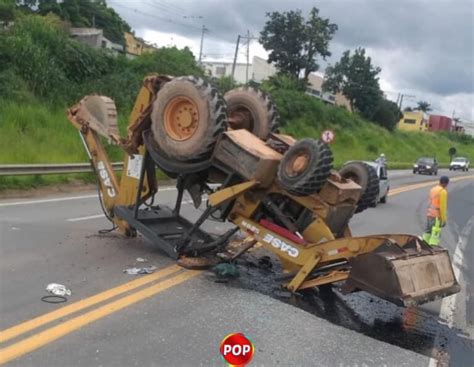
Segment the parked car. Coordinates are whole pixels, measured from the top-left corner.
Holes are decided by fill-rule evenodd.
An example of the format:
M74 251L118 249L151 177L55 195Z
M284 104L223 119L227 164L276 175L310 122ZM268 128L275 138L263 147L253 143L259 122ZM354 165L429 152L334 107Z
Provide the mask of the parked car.
M459 169L464 171L468 171L470 163L468 159L464 157L455 157L450 164L449 170L457 170Z
M438 164L435 158L424 157L420 158L419 158L413 166L413 173L416 174L416 173L421 174L437 175L438 171Z

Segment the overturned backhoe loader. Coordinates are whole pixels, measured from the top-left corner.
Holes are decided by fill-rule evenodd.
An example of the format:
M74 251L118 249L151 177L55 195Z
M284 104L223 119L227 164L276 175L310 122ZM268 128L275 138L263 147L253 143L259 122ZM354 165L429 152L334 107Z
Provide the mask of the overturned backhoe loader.
M353 215L366 209L378 194L378 179L372 168L362 163L351 163L338 172L332 169L332 154L327 144L311 139L296 140L290 136L278 133L279 116L270 98L259 90L245 87L232 90L222 96L216 88L200 78L188 77L148 76L144 81L131 115L126 139L119 136L113 102L108 97L88 96L68 110L68 118L79 131L92 164L99 178L102 203L107 217L127 236L133 237L138 232L184 267L200 268L222 261L230 239L239 229L254 240L242 243L236 257L257 243L276 254L285 270L284 278L289 281L282 285L292 292L341 281L343 292L363 290L401 306L417 305L458 292L460 288L455 278L448 252L440 247L431 247L418 236L385 234L357 237L351 235L349 221ZM157 168L175 180L178 194L174 208L152 204L158 190L156 175ZM119 183L104 148L101 137L123 148L125 155L123 172ZM206 206L198 220L191 222L180 215L184 191L189 192L196 206ZM202 229L202 224L209 218L233 223L235 227L220 236L211 235ZM203 194L208 194L207 202L201 202Z

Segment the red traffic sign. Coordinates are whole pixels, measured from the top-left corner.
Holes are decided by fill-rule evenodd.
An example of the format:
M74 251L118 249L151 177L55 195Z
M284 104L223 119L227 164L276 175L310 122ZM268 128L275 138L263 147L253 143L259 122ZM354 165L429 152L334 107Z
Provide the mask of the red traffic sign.
M321 135L321 140L326 143L330 143L334 140L335 136L334 132L330 130L325 130Z

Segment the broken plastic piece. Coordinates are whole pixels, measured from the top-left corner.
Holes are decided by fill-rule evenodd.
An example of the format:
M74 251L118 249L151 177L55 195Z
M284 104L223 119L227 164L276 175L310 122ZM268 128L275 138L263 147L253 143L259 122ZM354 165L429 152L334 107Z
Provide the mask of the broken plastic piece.
M151 274L157 269L156 266L151 266L147 267L136 267L130 268L123 270L123 272L130 275L147 274Z
M48 284L46 288L46 291L54 295L59 296L71 296L72 292L63 285L55 283L50 283L52 284Z

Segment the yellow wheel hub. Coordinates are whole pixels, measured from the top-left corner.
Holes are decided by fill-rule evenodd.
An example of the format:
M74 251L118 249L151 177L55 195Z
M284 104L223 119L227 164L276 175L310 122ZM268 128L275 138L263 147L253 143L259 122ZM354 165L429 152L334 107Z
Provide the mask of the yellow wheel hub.
M310 160L308 155L304 153L302 154L297 155L287 164L286 168L286 172L288 176L293 177L297 176L303 172L304 172L308 165L309 161Z
M164 113L164 127L168 136L172 138L173 140L182 141L189 139L195 134L199 124L199 118L197 106L193 101L186 97L181 96L173 99L166 105Z

